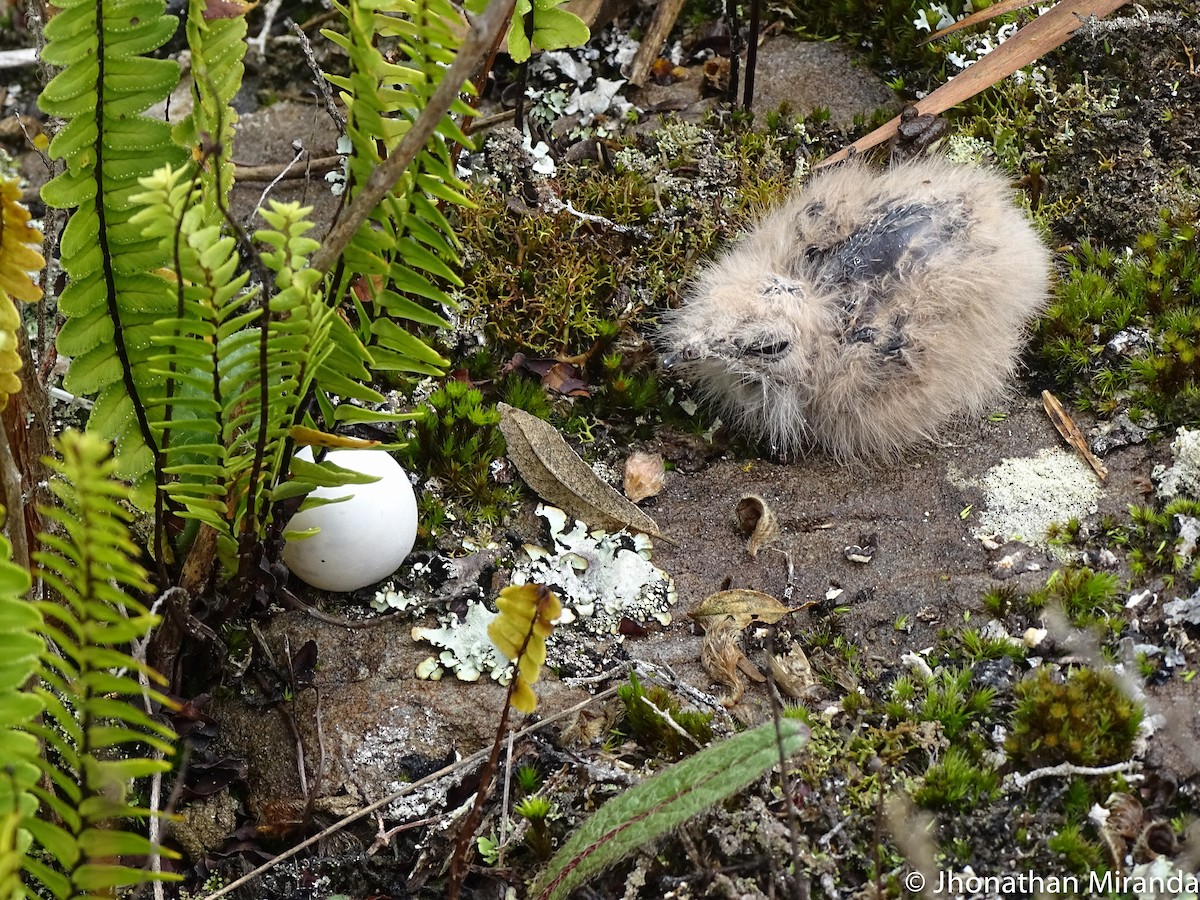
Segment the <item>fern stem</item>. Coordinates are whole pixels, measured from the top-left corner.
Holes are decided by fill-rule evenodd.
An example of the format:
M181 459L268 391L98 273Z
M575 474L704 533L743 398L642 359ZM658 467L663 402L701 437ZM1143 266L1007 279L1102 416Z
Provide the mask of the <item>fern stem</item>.
M521 662L533 638L538 619L538 610L542 609L547 597L553 597L548 588L540 587L537 609L530 618L529 627L513 661L514 671L508 686L504 704L490 754L481 772L479 785L472 808L457 837L449 871L448 900L458 900L466 874L465 870L469 845L480 818L486 791L498 765L501 749L504 744L514 695L521 681Z
M396 185L432 135L457 98L462 86L488 56L504 25L509 22L516 0L492 0L484 12L475 19L453 62L440 81L434 94L395 150L374 172L347 209L344 217L329 233L311 259L310 266L325 274L338 259L357 231L392 188Z
M223 196L218 190L215 195L216 204L239 245L252 261L257 276L262 286L259 349L259 399L260 405L259 426L255 442L255 454L246 490L247 513L243 523L243 535L258 535L259 529L256 495L265 455L269 417L268 398L269 387L266 378L268 359L268 345L271 298L274 285L268 270L252 240L230 212ZM249 560L239 547L240 568L245 569Z

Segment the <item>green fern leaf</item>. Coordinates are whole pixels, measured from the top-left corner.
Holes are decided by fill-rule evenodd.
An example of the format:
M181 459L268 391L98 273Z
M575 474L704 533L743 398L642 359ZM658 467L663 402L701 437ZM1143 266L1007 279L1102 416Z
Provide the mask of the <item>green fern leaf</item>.
M156 283L153 296L170 293L166 282L153 273L167 261L156 243L130 224L130 194L138 190L137 179L168 163L182 164L187 154L171 142L169 125L140 114L168 96L179 80L177 62L143 56L161 46L175 30L177 18L165 14L163 0L102 0L98 3L62 0L59 12L46 23L44 61L65 67L51 79L39 97L41 110L66 122L50 143L50 155L63 160L67 170L44 187L42 198L48 205L74 210L63 235L61 261L70 283L59 309L69 318L61 333L60 352L73 358L89 352L85 376L67 378L70 385L81 393L102 394L118 385L131 407L111 396L92 426L116 443L124 471L134 478L143 475L153 464L155 448L145 401L160 391L162 381L145 370L146 343L133 340L132 329L152 327L161 307L148 308L144 302L147 282Z
M354 237L343 256L347 269L361 276L356 287L370 296L355 307L361 311L359 337L367 344L376 368L438 375L447 363L414 333L389 342L395 331L376 326L404 319L421 326L446 327L437 305L453 306L445 290L434 281L459 286L458 239L436 203L467 204L463 186L451 173L449 147L454 141L468 142L449 115L439 126L425 151L417 155L405 176ZM439 0L350 0L345 5L335 2L347 23L347 33L322 32L349 55L350 75L329 77L341 90L349 111L347 129L351 144L349 192L353 197L388 153L397 145L436 88L458 47L461 16L452 4ZM377 47L377 37L398 38L405 59L396 63L384 59ZM331 373L321 372L320 383L325 390L335 392ZM470 108L459 101L451 111L456 115L472 115ZM348 293L349 283L337 285L337 297Z
M175 879L114 862L113 856L144 855L150 848L145 838L128 830L128 823L153 814L130 803L129 790L132 779L170 770L167 760L144 755L146 746L168 756L173 751L175 734L142 707L147 701L169 706L169 698L140 684L135 675L152 682L164 679L125 650L132 641L143 639L158 620L133 596L144 594L150 587L145 571L133 560L138 551L128 532L127 489L113 478L118 467L108 445L91 433L66 432L56 444L63 458L49 462L59 476L50 484L61 505L41 510L45 519L55 524L57 534L43 534L35 556L44 582L58 601L39 601L30 607L41 619L36 631L42 644L37 672L40 682L33 695L43 706L44 722L27 722L24 729L54 749L36 763L54 788L31 788L51 816L25 815L21 824L50 859L50 865L27 852L21 863L26 873L57 898L87 897L102 889L135 885L149 878ZM110 758L105 752L116 745L123 748L119 758Z

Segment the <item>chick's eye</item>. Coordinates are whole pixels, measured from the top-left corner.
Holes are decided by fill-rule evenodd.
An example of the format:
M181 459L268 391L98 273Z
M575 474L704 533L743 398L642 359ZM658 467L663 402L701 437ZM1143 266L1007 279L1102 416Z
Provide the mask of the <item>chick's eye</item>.
M791 343L786 340L773 340L769 338L763 337L750 340L737 342L738 349L745 354L767 359L779 357L786 353Z

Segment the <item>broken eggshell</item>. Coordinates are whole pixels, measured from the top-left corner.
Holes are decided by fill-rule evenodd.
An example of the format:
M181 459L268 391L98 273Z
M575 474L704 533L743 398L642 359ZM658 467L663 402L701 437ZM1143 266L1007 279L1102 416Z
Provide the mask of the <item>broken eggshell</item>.
M317 528L318 532L310 537L286 541L282 556L289 569L306 583L321 590L347 592L374 584L393 573L405 559L416 541L417 511L413 489L404 470L385 450L336 450L327 454L326 459L339 467L378 477L375 482L334 487L318 487L308 496L319 498L348 498L339 502L300 511L288 523L286 530L302 532ZM306 447L297 454L298 458L312 462L312 450Z

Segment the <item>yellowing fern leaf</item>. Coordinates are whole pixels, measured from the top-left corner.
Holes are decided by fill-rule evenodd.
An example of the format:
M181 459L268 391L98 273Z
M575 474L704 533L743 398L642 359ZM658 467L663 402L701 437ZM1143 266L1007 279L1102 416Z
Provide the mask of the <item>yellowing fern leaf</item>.
M30 302L40 300L43 291L30 276L30 272L39 271L46 265L40 251L43 235L29 224L30 214L19 202L20 192L14 181L0 181L0 411L6 406L10 395L20 390L21 383L16 373L21 369L21 360L17 350L17 330L20 326L20 317L12 299Z
M538 679L546 657L546 639L553 630L553 622L562 614L562 607L557 597L544 585L528 584L521 586L510 586L502 590L496 604L500 614L488 627L489 639L510 659L515 660L517 665L516 680L511 702L513 707L524 713L533 713L538 700L531 687Z

